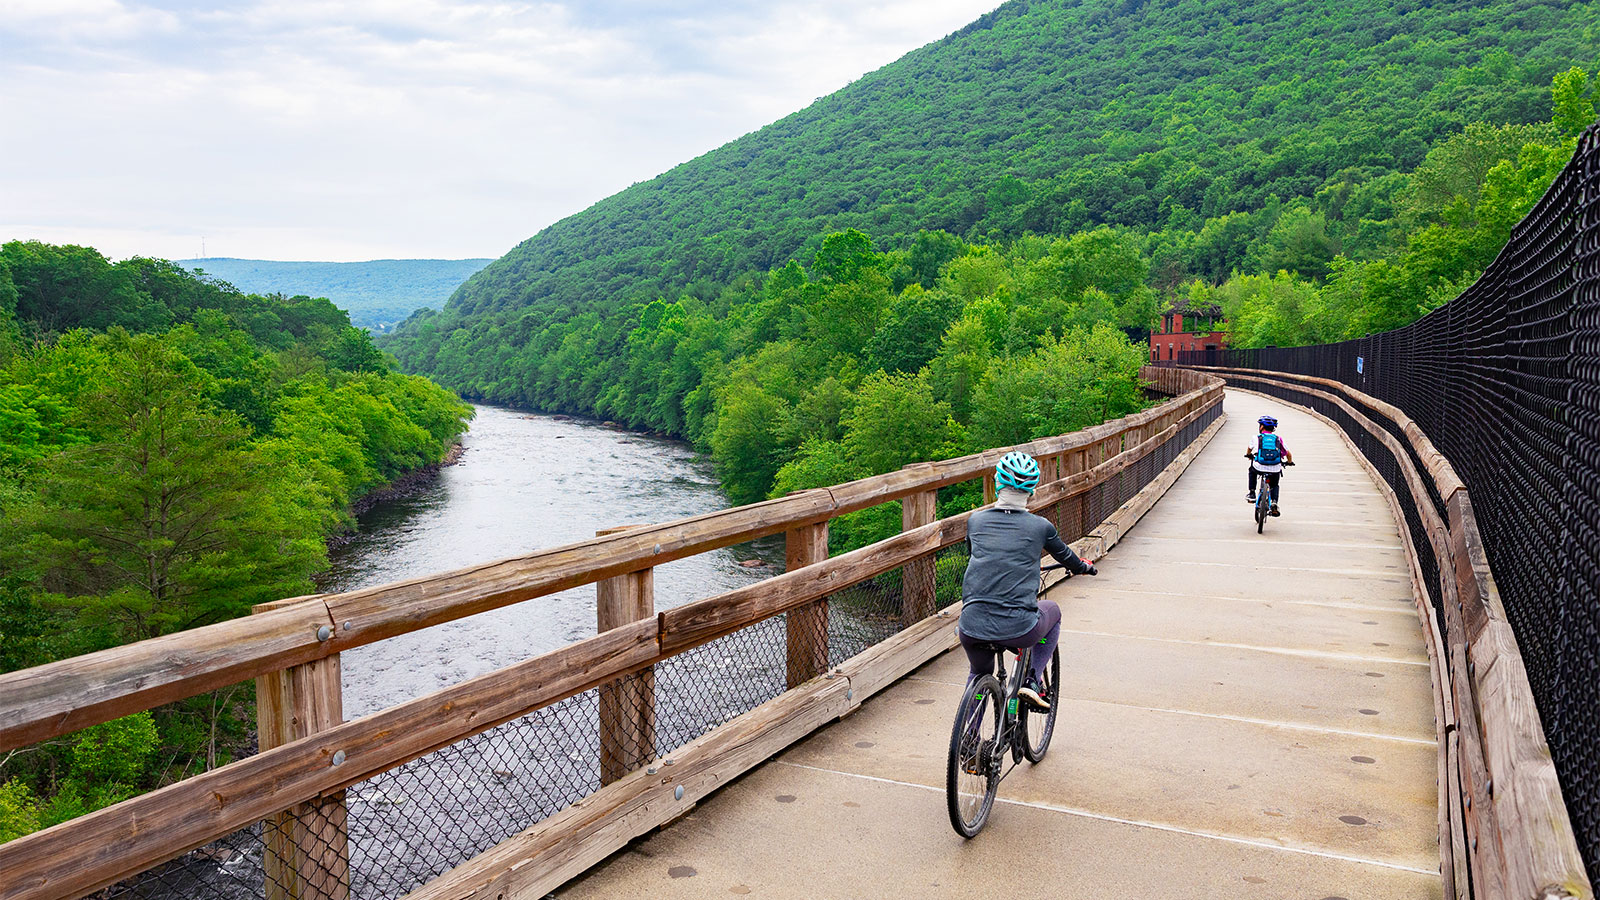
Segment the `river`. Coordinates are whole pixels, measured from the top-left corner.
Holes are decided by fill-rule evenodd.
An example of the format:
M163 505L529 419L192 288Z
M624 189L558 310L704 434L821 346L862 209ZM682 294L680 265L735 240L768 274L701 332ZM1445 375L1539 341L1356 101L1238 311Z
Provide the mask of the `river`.
M479 405L460 461L412 496L385 501L361 516L355 537L332 554L331 570L318 580L321 591L345 591L444 572L591 538L596 531L621 525L665 522L726 507L710 464L681 442L645 436L595 422ZM345 794L351 895L359 900L393 900L599 787L595 698L574 698L352 786ZM595 586L588 585L343 652L344 717L351 720L550 650L595 633ZM655 667L658 741L668 749L785 690L784 623L759 624L754 642L732 635ZM267 829L257 824L121 884L111 895L172 900L254 900L264 895ZM655 605L660 610L772 576L784 562L782 535L661 565L655 571ZM899 597L862 598L876 590L870 585L835 597L829 621L832 657L843 658L898 628Z
M682 442L647 436L593 422L478 404L460 463L442 469L437 479L418 494L382 503L361 517L357 536L333 554L331 569L318 586L325 591L345 591L442 572L591 538L597 530L623 525L664 522L727 507L710 464ZM595 631L595 588L590 585L346 651L342 657L345 717L355 718L592 635ZM658 610L772 576L783 561L782 536L658 566L654 577ZM760 558L762 567L746 568L738 563Z

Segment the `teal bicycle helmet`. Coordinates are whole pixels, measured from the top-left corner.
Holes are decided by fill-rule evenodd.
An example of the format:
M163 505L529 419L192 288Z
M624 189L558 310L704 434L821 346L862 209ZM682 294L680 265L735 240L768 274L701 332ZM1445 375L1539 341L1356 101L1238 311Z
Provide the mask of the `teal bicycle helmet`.
M1030 456L1022 452L1014 451L1005 455L996 466L995 473L996 484L1000 487L1008 487L1032 493L1040 481L1040 470L1036 461Z

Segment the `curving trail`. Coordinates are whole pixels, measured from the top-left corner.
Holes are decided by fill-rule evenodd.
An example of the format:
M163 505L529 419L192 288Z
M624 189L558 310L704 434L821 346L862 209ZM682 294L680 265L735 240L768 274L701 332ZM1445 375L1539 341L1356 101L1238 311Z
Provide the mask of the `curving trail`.
M1048 759L1005 778L991 823L977 839L963 842L949 827L943 804L944 753L966 662L959 652L945 654L839 721L731 785L676 823L629 847L557 893L560 897L942 897L1438 898L1436 743L1429 669L1403 550L1388 506L1353 454L1333 431L1305 413L1255 395L1229 392L1229 422L1168 493L1100 564L1101 577L1069 580L1051 593L1064 608L1062 712ZM1276 414L1298 464L1283 480L1283 513L1258 537L1245 497L1243 452L1259 414Z

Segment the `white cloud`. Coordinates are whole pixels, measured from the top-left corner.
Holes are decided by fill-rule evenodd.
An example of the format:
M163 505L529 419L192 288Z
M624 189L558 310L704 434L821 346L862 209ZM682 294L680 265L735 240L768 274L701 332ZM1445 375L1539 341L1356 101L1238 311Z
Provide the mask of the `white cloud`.
M772 121L978 16L998 0L863 3L838 0L709 3L600 0L584 3L444 2L440 0L287 0L229 5L117 3L112 0L8 0L0 34L0 239L35 238L97 245L112 255L194 256L204 235L212 255L311 259L494 256L564 215Z

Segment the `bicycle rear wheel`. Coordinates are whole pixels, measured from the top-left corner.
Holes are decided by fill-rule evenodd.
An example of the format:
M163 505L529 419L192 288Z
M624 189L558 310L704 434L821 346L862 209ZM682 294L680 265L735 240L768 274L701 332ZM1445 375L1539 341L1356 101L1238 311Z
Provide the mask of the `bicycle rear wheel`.
M1270 506L1270 502L1267 498L1269 494L1264 484L1262 491L1258 498L1254 513L1255 521L1257 525L1258 534L1263 533L1264 524L1266 520Z
M999 682L993 675L983 675L967 687L963 694L952 730L947 769L947 805L952 827L965 838L972 838L984 827L993 805L999 781L1000 756L997 752L1002 709Z
M1037 763L1043 759L1048 749L1059 709L1060 680L1060 655L1057 647L1044 673L1044 697L1049 704L1049 710L1041 710L1029 704L1024 713L1024 737L1023 746L1024 754L1031 763Z

